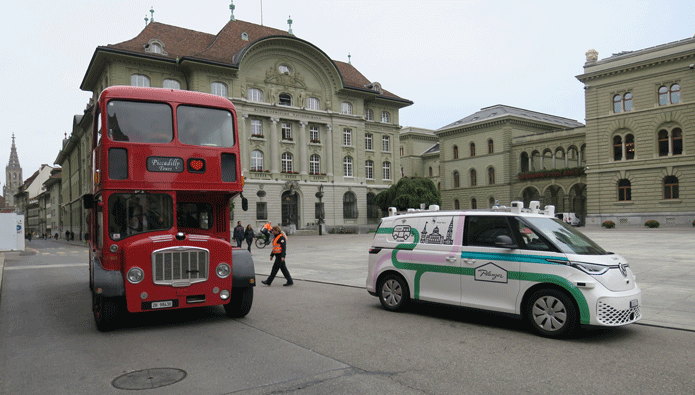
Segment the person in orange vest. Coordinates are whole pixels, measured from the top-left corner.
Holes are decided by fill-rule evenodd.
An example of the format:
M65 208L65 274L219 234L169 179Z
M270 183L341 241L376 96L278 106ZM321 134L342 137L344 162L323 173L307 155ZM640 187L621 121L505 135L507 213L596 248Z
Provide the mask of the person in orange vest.
M293 281L289 272L286 266L285 258L286 256L286 244L287 240L285 236L278 225L272 228L273 235L274 233L273 248L270 255L270 259L276 258L275 259L270 275L266 280L262 281L263 284L270 286L279 269L281 271L286 280L285 286L289 286L293 285Z
M273 227L271 226L271 222L267 222L261 229L261 233L265 236L266 240L265 245L271 244L270 243L270 237Z

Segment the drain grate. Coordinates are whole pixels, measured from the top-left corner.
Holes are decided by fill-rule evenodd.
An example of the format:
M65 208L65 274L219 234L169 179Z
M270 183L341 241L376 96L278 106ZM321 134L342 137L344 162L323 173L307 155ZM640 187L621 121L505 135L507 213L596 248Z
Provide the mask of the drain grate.
M182 380L187 376L186 372L180 369L170 368L154 368L135 371L119 376L112 381L112 385L116 388L126 390L144 390L157 388L173 384Z

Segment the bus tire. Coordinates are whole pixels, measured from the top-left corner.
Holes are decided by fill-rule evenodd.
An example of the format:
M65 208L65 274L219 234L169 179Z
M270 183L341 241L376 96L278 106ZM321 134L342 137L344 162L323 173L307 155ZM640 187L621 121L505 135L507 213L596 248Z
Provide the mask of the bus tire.
M99 331L104 332L110 331L116 328L118 321L122 312L122 298L116 297L108 298L92 293L92 307L96 326Z
M246 316L251 310L253 299L253 286L249 286L245 287L233 287L229 303L223 306L228 317L233 318L240 318Z

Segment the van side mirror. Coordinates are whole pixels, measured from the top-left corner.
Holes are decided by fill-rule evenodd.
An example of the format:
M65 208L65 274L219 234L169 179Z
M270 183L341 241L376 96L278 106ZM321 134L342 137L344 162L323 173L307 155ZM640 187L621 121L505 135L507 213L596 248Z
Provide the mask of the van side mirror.
M500 235L496 237L495 242L495 246L503 248L515 249L519 247L513 241L511 237L507 235Z
M82 196L83 200L83 208L86 209L92 209L94 205L94 196L91 194L86 194Z

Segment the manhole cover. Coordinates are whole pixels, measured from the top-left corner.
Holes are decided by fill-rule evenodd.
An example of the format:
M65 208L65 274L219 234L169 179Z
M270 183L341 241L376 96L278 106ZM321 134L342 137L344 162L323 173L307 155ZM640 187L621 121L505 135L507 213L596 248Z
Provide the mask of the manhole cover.
M187 376L186 372L182 370L173 368L154 368L135 371L122 375L112 381L112 385L118 389L129 390L144 390L157 388L173 384L182 380Z

